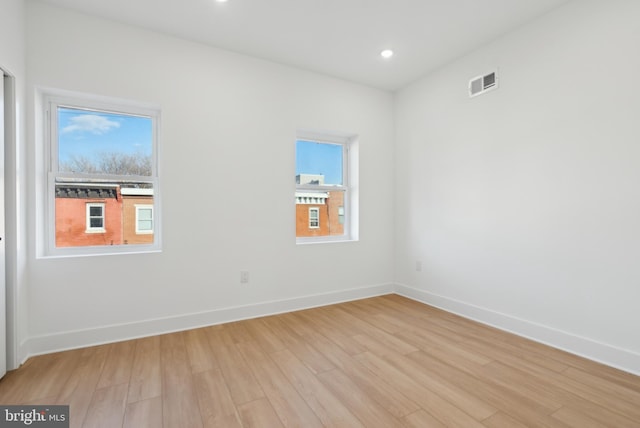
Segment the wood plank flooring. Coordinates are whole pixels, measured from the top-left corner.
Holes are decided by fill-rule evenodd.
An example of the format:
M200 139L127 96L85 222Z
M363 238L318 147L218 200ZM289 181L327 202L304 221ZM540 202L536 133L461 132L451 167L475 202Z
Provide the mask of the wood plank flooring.
M0 404L69 404L71 427L175 427L179 428L202 427L460 427L464 428L501 427L640 427L640 378L630 374L494 329L393 294L342 304L170 334L35 357L0 381Z

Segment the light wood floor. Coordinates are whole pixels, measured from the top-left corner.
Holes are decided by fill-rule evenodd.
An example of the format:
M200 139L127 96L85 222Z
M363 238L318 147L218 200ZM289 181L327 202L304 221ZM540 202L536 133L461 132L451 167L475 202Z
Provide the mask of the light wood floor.
M0 404L70 404L71 426L96 427L293 427L447 427L640 427L640 378L464 319L394 295L182 332L36 357L0 381Z

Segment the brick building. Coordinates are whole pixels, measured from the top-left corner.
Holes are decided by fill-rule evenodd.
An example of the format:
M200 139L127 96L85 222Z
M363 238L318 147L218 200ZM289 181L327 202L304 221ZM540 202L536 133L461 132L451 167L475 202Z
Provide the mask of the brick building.
M56 184L55 203L55 209L56 247L62 247L122 245L122 197L120 193L120 186L116 184L78 183Z
M122 187L118 184L84 183L60 183L56 185L55 208L55 237L56 247L70 247L133 244L150 244L154 241L153 189Z
M344 192L340 191L316 192L296 192L296 237L303 237L344 235Z
M153 210L154 204L153 193L153 189L141 188L121 188L122 202L123 224L122 231L124 244L152 244L154 241L154 229Z

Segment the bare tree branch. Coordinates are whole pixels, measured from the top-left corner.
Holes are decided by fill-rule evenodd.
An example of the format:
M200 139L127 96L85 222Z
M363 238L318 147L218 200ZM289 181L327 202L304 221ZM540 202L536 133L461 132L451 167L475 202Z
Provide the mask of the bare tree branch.
M74 155L67 161L60 164L59 169L64 172L98 174L123 175L152 176L152 163L151 156L139 152L132 154L128 154L120 152L110 152L108 153L101 153L96 160L91 159L87 157Z

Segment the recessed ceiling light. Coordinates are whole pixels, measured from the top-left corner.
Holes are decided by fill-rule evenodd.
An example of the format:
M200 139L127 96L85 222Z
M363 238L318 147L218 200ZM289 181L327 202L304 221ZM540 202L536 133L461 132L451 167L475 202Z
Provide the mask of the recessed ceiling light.
M393 51L389 49L382 50L380 54L382 58L387 59L391 58L394 54L394 52Z
M224 3L228 1L229 0L216 0L216 2L220 3Z

